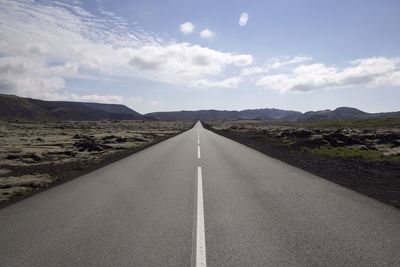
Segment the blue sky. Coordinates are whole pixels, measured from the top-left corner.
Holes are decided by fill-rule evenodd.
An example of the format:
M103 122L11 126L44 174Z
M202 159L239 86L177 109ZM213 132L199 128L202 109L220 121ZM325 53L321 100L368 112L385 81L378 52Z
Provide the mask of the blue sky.
M350 106L371 112L400 110L400 37L398 33L400 1L319 1L315 0L295 1L178 1L174 0L164 1L91 0L83 1L0 1L0 92L42 99L123 103L142 113L169 110L272 108L289 109L303 111Z

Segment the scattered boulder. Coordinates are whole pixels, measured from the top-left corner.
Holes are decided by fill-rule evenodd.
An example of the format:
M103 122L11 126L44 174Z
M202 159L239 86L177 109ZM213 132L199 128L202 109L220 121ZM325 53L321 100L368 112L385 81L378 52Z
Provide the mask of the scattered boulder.
M145 138L139 137L132 137L132 139L131 137L132 141L142 142L146 142L147 140Z
M396 147L400 147L400 139L392 141L393 146Z
M400 140L400 134L392 133L385 133L381 134L377 134L376 137L378 139L379 139L378 143L381 144L397 144L397 141Z
M103 136L105 137L101 138L102 141L106 141L111 140L117 138L117 136L113 135L109 135L107 136Z
M91 136L82 136L84 137L80 140L76 141L73 145L78 148L80 152L87 151L91 152L94 151L102 151L107 149L110 148L109 146L99 143L97 139Z
M281 136L289 138L308 138L315 134L316 133L310 130L303 129L299 128L301 129L294 129L284 130L281 134Z
M71 138L74 139L81 139L85 137L85 135L77 134L76 134Z
M12 160L19 159L20 157L20 155L16 154L9 154L11 155L7 155L5 158L5 159Z
M334 132L334 133L323 135L323 139L329 142L330 145L334 147L352 146L355 145L361 145L362 143L358 140L352 138L339 132Z
M125 137L121 137L113 135L108 135L110 136L106 136L101 139L105 144L110 143L124 143L129 141L129 139Z
M325 140L322 138L314 138L310 139L307 139L299 141L293 144L291 147L295 147L299 148L304 147L311 148L315 148L324 146L328 146L331 144L326 140Z
M116 143L124 143L128 141L128 138L121 137L117 137L115 140Z

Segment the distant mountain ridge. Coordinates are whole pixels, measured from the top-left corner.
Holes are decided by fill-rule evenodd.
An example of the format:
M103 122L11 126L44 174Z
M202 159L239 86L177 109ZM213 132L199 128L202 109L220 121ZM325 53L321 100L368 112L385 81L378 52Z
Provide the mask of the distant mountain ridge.
M391 117L400 117L400 111L396 112L378 113L367 113L355 108L347 107L340 107L333 110L310 111L304 113L296 111L270 108L256 109L248 109L240 111L215 110L181 111L159 112L148 113L143 115L122 104L110 104L81 102L59 101L47 101L10 95L0 94L0 120L75 120L79 121L88 120L186 120L194 121L199 120L205 121L210 120L256 120L298 122L316 122L355 119L361 119Z
M117 104L105 104L80 102L58 101L47 101L8 95L0 94L0 119L5 120L74 120L78 121L89 120L103 120L107 119L112 120L123 120L146 119L153 119L143 115L123 105Z
M160 120L205 120L203 121L212 120L265 120L269 121L306 122L310 122L333 121L338 120L361 119L388 117L400 117L400 112L374 113L367 113L355 108L347 107L340 107L333 110L310 111L303 113L296 111L276 109L271 109L267 108L263 109L248 109L240 111L203 110L195 111L183 111L161 112L156 112L145 114Z
M160 112L156 112L145 114L160 120L213 120L230 119L234 120L243 119L278 120L283 120L294 121L303 114L301 112L276 109L270 109L267 108L263 109L250 109L239 111L215 110L184 111Z

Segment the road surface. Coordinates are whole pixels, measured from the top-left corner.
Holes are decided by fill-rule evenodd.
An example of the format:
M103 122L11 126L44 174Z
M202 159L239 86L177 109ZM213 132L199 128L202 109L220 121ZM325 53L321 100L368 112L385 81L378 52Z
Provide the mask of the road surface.
M262 154L204 129L198 123L193 129L126 158L71 181L31 197L0 210L0 266L219 266L400 266L400 214L398 210Z

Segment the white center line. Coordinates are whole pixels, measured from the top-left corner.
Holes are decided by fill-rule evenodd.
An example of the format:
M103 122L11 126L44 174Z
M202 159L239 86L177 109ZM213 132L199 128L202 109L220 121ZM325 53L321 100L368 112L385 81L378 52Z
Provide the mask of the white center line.
M201 157L200 151L200 147L198 144L198 150L197 151L198 153L197 154L199 160Z
M205 236L204 217L203 198L202 175L202 171L201 167L198 167L198 173L197 196L197 216L196 239L196 267L201 266L206 266L206 257Z

